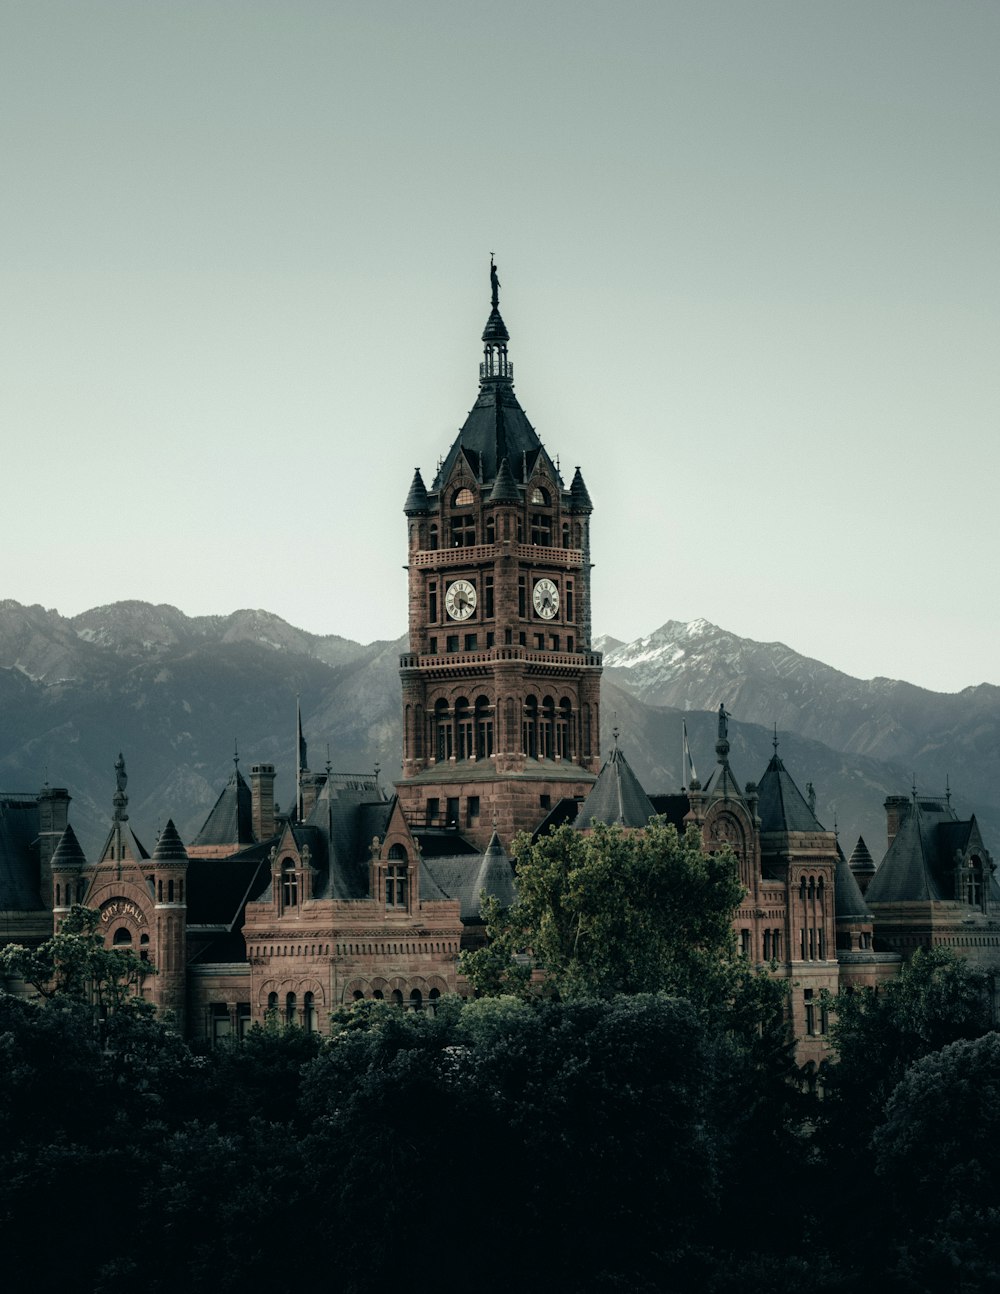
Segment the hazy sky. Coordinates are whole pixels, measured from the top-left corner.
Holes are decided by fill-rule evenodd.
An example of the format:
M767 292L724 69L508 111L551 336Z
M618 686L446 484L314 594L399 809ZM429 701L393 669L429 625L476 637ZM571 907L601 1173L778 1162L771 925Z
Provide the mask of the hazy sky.
M428 478L475 400L491 251L496 252L519 398L550 452L583 471L594 500L595 631L628 639L697 615L757 640L776 639L858 676L891 675L947 691L999 678L997 489L1000 361L1000 4L877 0L777 3L294 3L60 3L0 0L0 424L3 434L2 595L72 613L126 597L173 603L191 615L262 606L303 627L369 641L405 630L405 496L416 464Z

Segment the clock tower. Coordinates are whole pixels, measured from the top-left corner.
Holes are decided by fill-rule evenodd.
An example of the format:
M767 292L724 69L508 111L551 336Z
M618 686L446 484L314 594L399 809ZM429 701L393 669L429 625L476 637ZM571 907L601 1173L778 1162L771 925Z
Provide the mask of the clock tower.
M579 467L568 486L522 410L513 389L513 367L508 356L509 335L498 308L499 282L491 261L492 308L484 331L477 400L428 489L417 468L404 508L408 524L409 651L400 658L404 726L403 775L396 789L413 830L454 830L485 847L495 827L504 840L537 826L559 799L585 797L599 768L599 685L602 657L591 649L589 526L592 504Z

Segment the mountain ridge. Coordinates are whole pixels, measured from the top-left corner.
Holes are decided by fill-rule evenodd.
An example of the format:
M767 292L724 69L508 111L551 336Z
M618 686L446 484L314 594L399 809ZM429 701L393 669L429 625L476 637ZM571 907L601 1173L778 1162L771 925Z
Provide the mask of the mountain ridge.
M293 793L295 703L300 697L313 768L365 770L380 762L387 784L398 771L401 745L398 658L406 639L362 644L338 635L312 635L261 609L241 609L228 615L189 617L173 606L130 600L63 617L55 610L0 601L0 785L21 791L49 780L68 787L74 798L72 818L86 850L107 831L113 787L112 764L122 748L130 773L131 814L147 836L170 815L187 841L196 833L231 771L235 742L248 760L276 763L278 801L288 804ZM940 792L949 768L961 812L976 811L985 829L1000 837L1000 761L1000 688L980 684L956 694L933 693L895 680L864 682L780 644L758 644L703 621L671 621L632 643L604 637L602 748L608 749L616 717L631 764L650 793L677 789L681 780L680 733L685 718L702 776L714 758L714 715L721 700L733 714L733 760L740 780L759 778L771 753L773 726L777 722L783 756L797 782L816 782L822 820L862 834L872 843L885 835L881 799L908 791L913 773Z

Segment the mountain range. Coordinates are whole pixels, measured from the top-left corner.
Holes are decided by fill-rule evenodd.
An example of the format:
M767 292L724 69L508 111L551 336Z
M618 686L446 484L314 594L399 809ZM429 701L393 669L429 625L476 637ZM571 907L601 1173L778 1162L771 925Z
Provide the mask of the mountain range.
M377 761L387 786L398 772L401 745L398 658L407 640L364 645L333 635L311 635L262 610L241 610L227 616L189 617L170 606L124 601L74 616L0 600L0 791L34 792L46 781L70 788L72 821L88 855L98 848L108 827L118 750L126 754L132 824L150 849L158 827L172 816L184 840L192 839L228 778L235 749L244 764L272 761L278 769L276 796L286 806L293 796L296 697L300 702L311 768L369 772ZM947 779L960 817L975 811L988 842L1000 842L1000 688L986 684L943 695L891 679L858 680L778 643L757 643L697 619L671 622L631 644L607 637L594 643L606 660L602 691L602 749L608 750L615 726L629 762L651 794L681 786L681 731L685 720L697 770L704 784L713 768L718 704L730 711L731 764L739 780L759 779L771 755L776 726L780 755L802 789L815 785L818 815L826 827L837 825L848 854L860 832L878 861L886 845L882 802L887 794L944 792Z

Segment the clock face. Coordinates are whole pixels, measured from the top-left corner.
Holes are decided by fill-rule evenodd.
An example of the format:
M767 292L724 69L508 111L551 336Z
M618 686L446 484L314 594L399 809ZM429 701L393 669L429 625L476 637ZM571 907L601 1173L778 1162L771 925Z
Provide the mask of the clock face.
M445 595L445 607L448 614L453 620L461 621L469 618L473 613L477 604L477 595L474 587L468 580L460 579L453 582L448 588Z
M559 594L557 586L548 578L542 578L535 583L533 593L533 605L538 615L545 619L551 619L557 614L559 606Z

